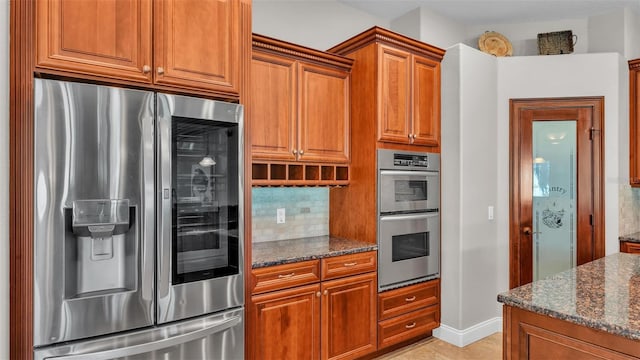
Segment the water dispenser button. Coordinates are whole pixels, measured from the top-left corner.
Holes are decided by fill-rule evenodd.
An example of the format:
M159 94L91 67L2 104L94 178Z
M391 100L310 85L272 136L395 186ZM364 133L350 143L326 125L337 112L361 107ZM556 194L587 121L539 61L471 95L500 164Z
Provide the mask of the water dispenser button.
M91 259L95 261L111 259L113 256L113 239L110 235L109 237L99 238L91 238L92 243L91 252Z

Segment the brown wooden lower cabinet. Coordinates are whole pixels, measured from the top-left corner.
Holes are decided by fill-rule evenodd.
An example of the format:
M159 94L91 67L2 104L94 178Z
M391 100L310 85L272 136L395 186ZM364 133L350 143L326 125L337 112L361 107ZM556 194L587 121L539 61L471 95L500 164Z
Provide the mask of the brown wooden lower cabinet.
M249 321L255 333L252 345L256 359L271 359L275 360L286 359L319 359L320 341L320 284L314 284L252 297L252 315Z
M376 301L377 289L376 272L362 275L354 276L322 283L322 330L321 334L322 342L321 359L352 359L366 354L376 350Z
M539 360L558 359L579 359L583 360L596 359L640 359L640 347L637 341L561 320L505 305L503 309L504 330L503 335L503 359L508 360L522 359Z
M620 251L624 253L636 254L640 254L640 243L630 242L625 241L620 243Z
M343 277L320 282L307 275L317 273L317 261L274 266L253 270L252 277L256 285L248 309L248 319L249 333L247 341L247 358L263 360L274 359L282 360L287 359L354 359L376 351L377 297L376 252L371 252L354 255L348 255L322 260L323 274L339 274ZM289 288L257 294L254 292L264 290L266 284L276 282L279 274L290 284ZM311 283L292 286L297 275ZM341 263L352 272L339 270ZM278 286L287 286L285 282L278 282ZM267 274L272 274L273 279L267 278ZM354 262L363 266L351 266Z

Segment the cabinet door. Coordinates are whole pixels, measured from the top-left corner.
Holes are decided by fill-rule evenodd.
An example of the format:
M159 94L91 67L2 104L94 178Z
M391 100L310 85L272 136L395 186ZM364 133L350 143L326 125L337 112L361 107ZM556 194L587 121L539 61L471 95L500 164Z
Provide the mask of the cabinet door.
M412 116L412 144L436 146L439 144L440 122L440 63L414 54L412 64L413 83L412 100L413 109Z
M241 29L239 0L201 0L195 1L173 0L154 1L154 62L155 66L154 82L163 85L186 87L209 91L238 94L238 85L241 55L240 38Z
M249 338L253 341L250 345L253 351L253 358L262 360L307 359L319 359L319 353L320 337L319 333L320 325L320 299L319 294L320 286L316 284L252 297L251 321L247 323L251 333Z
M297 131L296 110L296 62L290 59L257 52L253 52L251 69L250 88L251 93L249 110L251 119L249 122L251 137L252 155L253 159L282 160L296 160L293 151L297 149L296 138Z
M299 138L298 159L307 161L330 162L338 162L347 163L349 159L350 109L350 73L320 66L304 63L299 64Z
M629 131L630 141L630 185L634 187L640 187L640 68L636 67L635 69L630 70L630 75L629 79L630 85L630 127Z
M377 289L375 272L362 275L354 276L322 283L322 359L332 359L355 358L376 350L376 305Z
M152 34L151 23L152 11L151 0L133 0L129 1L107 0L49 0L36 2L36 47L37 67L134 81L151 82L151 52Z
M410 87L411 62L409 53L381 45L379 46L378 67L378 95L379 99L378 104L378 140L383 141L399 143L410 143L411 126Z

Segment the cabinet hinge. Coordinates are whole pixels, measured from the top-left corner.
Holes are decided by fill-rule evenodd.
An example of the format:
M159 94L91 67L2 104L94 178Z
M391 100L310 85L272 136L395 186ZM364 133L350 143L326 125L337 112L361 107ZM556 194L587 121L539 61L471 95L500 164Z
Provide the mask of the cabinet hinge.
M589 140L593 140L593 139L596 134L599 135L601 131L600 129L596 129L595 127L591 127L589 131Z
M592 227L594 224L593 220L593 216L591 213L589 216L589 222Z

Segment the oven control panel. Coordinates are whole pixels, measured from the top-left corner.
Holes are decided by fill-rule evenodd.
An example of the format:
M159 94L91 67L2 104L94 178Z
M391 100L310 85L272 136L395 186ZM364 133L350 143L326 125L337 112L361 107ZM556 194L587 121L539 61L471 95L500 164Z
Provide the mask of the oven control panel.
M404 154L394 153L393 164L395 166L405 166L409 167L410 166L423 167L427 168L429 165L428 156L424 155Z

